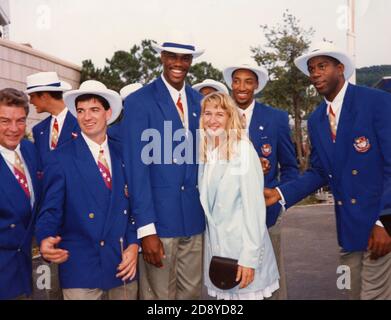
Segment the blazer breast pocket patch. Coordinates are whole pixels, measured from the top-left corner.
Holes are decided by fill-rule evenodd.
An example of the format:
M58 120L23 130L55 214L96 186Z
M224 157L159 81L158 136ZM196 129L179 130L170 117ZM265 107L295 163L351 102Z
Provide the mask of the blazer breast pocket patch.
M272 153L272 146L269 144L264 144L263 146L262 144L261 150L264 157L269 157Z
M371 145L369 139L363 136L363 137L356 138L354 143L354 147L357 152L361 153L365 153L369 151L371 147Z

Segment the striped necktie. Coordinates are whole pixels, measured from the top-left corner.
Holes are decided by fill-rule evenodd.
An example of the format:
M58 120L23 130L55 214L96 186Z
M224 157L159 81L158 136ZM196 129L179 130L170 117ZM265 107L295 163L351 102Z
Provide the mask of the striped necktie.
M330 126L331 132L331 137L334 143L336 142L337 134L337 127L336 116L331 105L329 107L329 116L328 114Z
M56 149L58 143L59 133L59 127L57 119L55 117L51 133L51 148L52 150Z
M16 151L15 152L15 161L13 166L14 172L15 177L23 190L28 198L30 199L31 196L28 184L27 178L25 172L23 163L20 157Z
M104 150L101 148L99 152L98 161L98 167L102 176L103 179L106 186L109 190L112 190L112 180L111 175L108 164L104 155Z
M181 119L182 123L184 123L184 111L182 102L181 97L181 93L178 98L178 100L176 104L179 115Z

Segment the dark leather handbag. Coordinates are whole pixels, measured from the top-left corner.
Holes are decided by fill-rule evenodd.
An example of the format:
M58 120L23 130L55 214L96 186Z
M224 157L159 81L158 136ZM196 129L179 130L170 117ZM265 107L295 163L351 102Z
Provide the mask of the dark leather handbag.
M237 260L215 256L213 256L210 264L209 271L209 275L210 279L214 286L222 290L228 290L233 288L241 283L236 281L236 278L238 266L238 260Z

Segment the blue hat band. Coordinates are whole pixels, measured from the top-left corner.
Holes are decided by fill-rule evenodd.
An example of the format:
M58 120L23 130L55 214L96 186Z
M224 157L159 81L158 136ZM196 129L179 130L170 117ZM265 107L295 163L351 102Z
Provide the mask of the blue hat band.
M175 43L165 42L167 43L163 43L162 47L167 48L174 48L185 49L193 51L195 51L195 47L190 45L184 45Z
M45 85L40 85L27 87L27 90L33 89L41 87L61 87L61 83L59 81L58 83L54 83Z

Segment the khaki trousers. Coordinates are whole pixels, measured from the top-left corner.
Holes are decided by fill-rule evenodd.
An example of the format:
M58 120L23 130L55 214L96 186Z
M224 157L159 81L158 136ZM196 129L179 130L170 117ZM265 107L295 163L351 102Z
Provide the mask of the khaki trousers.
M351 289L348 291L350 300L391 300L391 253L377 260L370 260L370 252L358 252L350 253L341 251L340 258L341 265L348 266L350 270L350 276Z
M195 300L200 299L202 287L202 258L203 236L198 234L197 236L185 238L161 238L165 251L166 259L163 259L163 268L158 268L145 262L141 256L139 260L140 280L140 299L145 300Z
M124 286L117 287L110 290L106 291L99 289L63 289L64 300L137 300L138 294L138 285L136 280Z
M278 269L280 276L279 282L280 288L273 293L272 297L267 300L287 300L287 286L285 268L284 260L281 248L281 232L282 216L281 214L275 225L268 230L271 240L273 248L277 263Z

